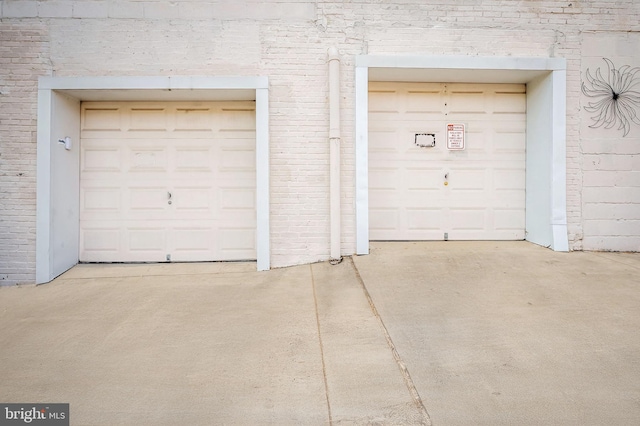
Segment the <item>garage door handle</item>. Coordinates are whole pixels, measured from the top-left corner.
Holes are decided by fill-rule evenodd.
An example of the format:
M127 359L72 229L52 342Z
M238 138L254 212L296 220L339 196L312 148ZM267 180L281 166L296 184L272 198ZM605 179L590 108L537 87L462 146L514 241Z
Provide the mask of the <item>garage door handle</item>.
M172 200L171 202L172 195L171 192L168 192L168 204L172 204Z

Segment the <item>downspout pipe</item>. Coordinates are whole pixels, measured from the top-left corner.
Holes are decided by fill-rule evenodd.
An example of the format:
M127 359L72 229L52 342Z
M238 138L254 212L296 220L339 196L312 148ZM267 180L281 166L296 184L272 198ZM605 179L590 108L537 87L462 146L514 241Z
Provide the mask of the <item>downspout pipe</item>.
M341 149L340 102L340 58L338 50L334 47L330 47L328 51L329 77L329 123L330 169L330 256L331 262L339 262L341 258L341 208L340 173L341 169L340 165L341 161L340 153Z

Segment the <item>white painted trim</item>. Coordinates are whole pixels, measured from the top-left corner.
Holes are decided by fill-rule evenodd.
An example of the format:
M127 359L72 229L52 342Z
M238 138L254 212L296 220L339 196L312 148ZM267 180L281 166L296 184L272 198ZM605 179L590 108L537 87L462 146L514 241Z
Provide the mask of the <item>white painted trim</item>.
M51 253L51 190L50 186L51 168L51 145L50 140L51 126L52 90L38 90L37 127L37 191L36 208L37 212L36 219L36 283L43 283L52 280L52 269L53 257Z
M127 100L134 95L139 101L156 100L160 97L164 100L178 99L186 94L190 96L198 96L205 100L215 100L218 93L223 93L227 100L231 91L244 99L248 96L256 100L256 200L257 219L256 230L257 245L256 249L258 271L270 269L269 216L269 141L268 76L248 77L180 77L40 77L38 89L37 160L37 202L36 245L36 283L48 282L65 271L54 269L54 248L51 233L53 200L50 181L56 165L51 163L51 134L52 124L56 119L56 112L52 102L53 92L64 93L81 101L103 100L106 93L111 93L110 100L117 100L120 96Z
M552 230L549 226L552 208L550 195L552 176L552 164L551 166L553 131L549 124L552 120L554 109L548 106L553 102L552 76L548 74L534 79L527 84L527 129L538 129L534 132L527 132L526 143L526 212L538 211L543 213L538 215L527 214L525 225L527 240L546 247L552 247L553 235Z
M356 127L355 131L356 139L355 143L356 155L355 161L356 163L356 253L359 255L364 255L369 253L369 214L368 191L368 67L356 67L355 71L355 102L356 108L355 115Z
M549 71L566 69L566 60L562 58L515 57L492 57L470 56L384 56L367 55L360 55L356 57L356 67L371 68L403 68L426 69L450 69L473 70L503 70L526 71Z
M263 89L268 89L268 76L228 77L187 76L163 77L151 76L129 77L119 77L100 76L96 77L39 77L39 89L62 90L197 90L246 89L250 90Z
M566 70L555 70L552 74L552 118L552 164L551 205L552 209L551 216L551 224L553 231L552 244L551 248L555 251L569 251L566 205Z
M256 230L257 236L257 271L270 270L270 213L269 209L270 199L270 185L269 138L269 111L268 88L256 89L256 198L257 226Z
M544 203L527 202L527 218L537 217L540 228L532 231L532 235L528 234L527 239L559 251L568 251L566 207L566 60L561 58L479 57L475 56L381 56L365 55L356 57L355 80L356 109L355 113L356 153L356 254L365 254L369 253L368 192L368 80L444 82L463 81L469 83L529 83L535 81L538 88L550 83L551 96L535 96L534 106L537 111L547 110L551 112L536 121L541 128L537 129L527 126L527 140L535 138L533 132L539 131L546 136L538 137L548 148L548 155L537 156L532 169L527 172L527 192L532 192L543 198ZM532 163L528 149L527 168ZM451 81L442 81L443 77Z

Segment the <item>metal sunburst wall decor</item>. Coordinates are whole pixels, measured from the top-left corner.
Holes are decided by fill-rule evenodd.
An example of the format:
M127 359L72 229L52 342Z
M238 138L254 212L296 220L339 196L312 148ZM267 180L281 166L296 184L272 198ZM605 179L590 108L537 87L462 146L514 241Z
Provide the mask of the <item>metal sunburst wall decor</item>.
M618 130L623 130L623 137L628 135L632 123L640 125L640 119L638 111L640 107L640 74L636 78L636 74L640 73L640 67L633 67L626 65L616 69L611 60L603 58L607 66L607 72L604 78L599 67L595 72L595 76L591 75L588 68L586 72L586 82L582 82L581 86L583 94L592 99L584 108L587 112L595 114L590 118L594 121L590 128L597 128L604 126L607 130L618 124Z

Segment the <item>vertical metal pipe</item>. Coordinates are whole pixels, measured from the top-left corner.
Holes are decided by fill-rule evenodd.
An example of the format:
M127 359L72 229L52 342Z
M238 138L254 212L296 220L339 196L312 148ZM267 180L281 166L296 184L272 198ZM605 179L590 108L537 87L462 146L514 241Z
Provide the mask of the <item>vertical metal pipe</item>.
M329 76L329 133L330 155L330 225L331 229L330 240L330 257L333 261L341 259L341 252L340 248L341 238L341 232L340 173L341 169L340 162L341 137L340 130L340 60L338 50L334 47L328 48Z

